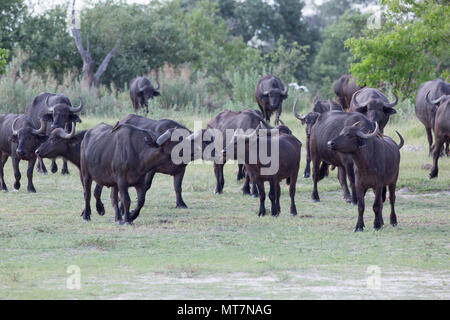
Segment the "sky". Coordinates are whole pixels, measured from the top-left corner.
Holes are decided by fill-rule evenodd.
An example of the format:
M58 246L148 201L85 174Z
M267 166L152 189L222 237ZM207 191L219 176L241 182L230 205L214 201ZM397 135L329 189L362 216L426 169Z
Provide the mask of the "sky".
M73 0L25 0L34 6L37 12L41 11L45 11L45 10L53 7L58 4L72 3ZM318 5L324 2L324 0L305 0L306 6L303 11L303 14L308 15L313 13L312 4ZM130 4L136 3L139 4L146 4L152 1L150 0L126 0L124 1ZM84 0L76 0L76 10L79 11L88 1ZM97 2L94 0L88 0L92 2Z

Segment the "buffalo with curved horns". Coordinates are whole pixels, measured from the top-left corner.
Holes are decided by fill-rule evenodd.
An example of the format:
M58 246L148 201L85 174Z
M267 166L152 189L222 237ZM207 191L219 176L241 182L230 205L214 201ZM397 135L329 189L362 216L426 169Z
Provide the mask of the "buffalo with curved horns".
M389 102L388 98L378 89L366 87L359 90L353 95L350 106L350 112L358 112L364 114L370 120L379 124L379 128L381 133L382 133L391 115L396 113L396 110L394 108L398 103L398 96L394 93L395 98L395 102Z
M418 119L422 122L425 127L427 135L429 146L429 152L432 153L433 137L432 133L434 126L436 111L440 103L434 103L430 101L439 101L438 99L443 96L450 94L450 83L448 83L443 80L438 78L438 79L431 80L423 83L420 86L417 93L415 103L415 112ZM449 152L449 144L447 144L446 151L448 156ZM428 94L428 100L426 99Z
M284 86L280 79L272 75L266 75L258 81L255 92L256 100L264 116L264 119L268 122L270 122L270 118L273 112L276 112L275 126L279 124L279 118L281 114L282 110L282 103L288 96L288 86Z
M83 109L83 103L80 97L80 105L77 107L73 107L68 97L62 94L41 93L32 100L27 106L26 113L32 120L35 126L39 126L41 119L45 121L46 125L45 133L49 135L52 130L56 128L64 128L70 133L72 124L79 123L82 121L77 114ZM43 162L40 158L38 164L38 171L44 173L48 172ZM67 161L63 159L63 167L61 173L64 174L68 174ZM55 160L52 158L51 172L55 173L58 169Z
M137 77L131 81L130 86L130 96L135 112L139 109L145 106L146 112L148 114L148 100L156 96L161 96L159 91L160 85L157 80L157 87L155 88L152 84L147 78L143 77Z

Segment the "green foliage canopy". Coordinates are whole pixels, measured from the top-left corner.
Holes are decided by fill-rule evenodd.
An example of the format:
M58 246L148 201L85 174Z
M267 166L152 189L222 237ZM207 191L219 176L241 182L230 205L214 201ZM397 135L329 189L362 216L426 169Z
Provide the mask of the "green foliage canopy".
M422 82L438 77L446 78L450 76L449 70L450 64L450 11L449 2L436 0L424 1L402 0L383 0L382 3L386 11L385 17L386 21L378 28L366 30L366 36L359 38L351 38L345 42L355 58L350 70L352 74L357 76L360 82L364 82L369 86L377 87L386 82L391 84L406 97L412 97Z

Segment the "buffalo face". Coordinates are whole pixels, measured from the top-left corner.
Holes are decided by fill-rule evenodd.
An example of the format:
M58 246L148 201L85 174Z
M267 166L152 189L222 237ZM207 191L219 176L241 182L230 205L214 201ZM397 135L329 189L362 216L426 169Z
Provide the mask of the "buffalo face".
M365 140L377 136L379 128L378 123L375 123L375 130L371 133L365 133L358 127L359 121L352 126L344 127L339 136L327 142L328 147L332 150L343 153L353 153L365 145Z
M19 159L24 160L32 160L35 156L34 151L48 138L43 134L42 121L40 129L35 129L27 125L23 125L22 127L18 128L15 127L18 119L16 119L12 125L12 130L13 132L9 139L13 143L17 146L15 151Z
M78 115L74 114L81 111L83 107L83 103L80 97L80 105L77 107L73 107L69 105L61 103L53 106L50 106L48 102L50 96L48 96L45 101L48 111L47 113L43 115L42 120L46 121L51 123L51 130L58 128L64 128L72 123L74 124L82 122Z
M263 101L266 106L268 106L269 110L277 110L281 104L283 100L287 99L287 89L285 90L284 91L276 88L273 88L273 89L263 92L262 97L263 97Z
M396 111L393 107L398 103L398 96L394 94L395 96L395 101L391 103L387 102L382 99L378 98L374 99L369 99L365 101L360 101L357 99L359 92L357 92L353 98L353 100L355 107L355 111L359 112L363 114L370 120L378 123L380 127L380 131L382 132L390 117L392 115L396 113Z
M65 133L64 129L58 128L53 130L50 135L48 139L42 144L40 146L35 152L39 157L44 158L54 158L59 156L67 152L68 148L68 144L71 138L73 138L75 133L75 125L72 125L71 133Z

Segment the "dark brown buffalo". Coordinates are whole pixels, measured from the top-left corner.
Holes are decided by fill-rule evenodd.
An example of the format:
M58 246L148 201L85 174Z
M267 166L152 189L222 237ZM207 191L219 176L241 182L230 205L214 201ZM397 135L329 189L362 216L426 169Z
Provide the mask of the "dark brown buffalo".
M173 176L174 188L176 195L176 208L188 208L182 198L182 183L188 161L193 161L202 157L202 151L212 142L208 141L202 141L203 134L203 130L200 130L194 134L194 133L179 123L170 119L154 120L135 115L128 115L127 117L120 121L120 123L129 124L144 129L152 131L158 138L170 129L175 129L180 130L180 135L179 140L168 142L168 149L172 150L180 142L185 141L189 141L190 146L189 148L191 152L186 162L176 164L170 159L147 174L146 183L146 187L148 190L151 186L153 178L156 173L161 173Z
M394 93L395 98L394 102L390 103L385 95L378 89L370 88L366 87L357 91L353 96L351 102L349 111L354 112L358 112L364 114L370 120L379 124L379 128L382 134L384 129L391 115L397 113L393 107L398 104L398 96Z
M355 79L349 73L340 77L334 84L333 88L339 102L346 111L349 110L352 97L355 92L363 87L358 86Z
M160 87L159 82L157 87L155 88L152 84L147 78L143 77L137 77L131 81L130 86L130 96L135 112L137 112L139 108L145 107L147 114L148 112L148 100L156 96L160 96L160 92L158 91Z
M131 224L135 217L135 213L130 213L130 200L128 188L133 186L137 189L138 199L136 209L138 213L145 203L146 185L146 174L153 169L166 162L171 156L169 144L171 134L164 135L163 139L157 137L153 132L130 125L117 123L114 127L104 124L100 124L87 131L81 144L80 158L81 178L84 190L85 206L82 215L85 220L90 220L91 208L90 209L91 186L93 181L102 186L112 187L111 200L113 207L117 207L119 193L124 218L122 222L122 216L117 209L116 213L116 221Z
M45 121L47 125L46 128L46 134L49 135L51 131L56 128L65 128L69 131L71 130L70 126L74 123L81 122L81 120L77 114L82 110L83 106L81 99L79 107L73 107L69 99L65 95L61 94L41 93L32 100L27 106L26 113L32 120L35 126L39 126L41 119ZM47 171L43 162L39 159L38 166L38 171L46 173ZM67 161L63 159L63 167L61 173L64 174L68 174ZM51 166L51 172L55 173L58 169L56 163L53 158Z
M301 116L297 111L296 107L297 101L295 103L293 108L294 114L301 122L303 126L306 124L305 132L306 130L306 165L304 173L304 178L310 178L310 164L311 160L310 153L310 139L311 129L319 115L325 112L334 111L344 111L340 104L330 99L328 100L320 100L320 98L316 96L314 100L313 105L312 111L305 115L306 116Z
M345 126L348 126L358 122L358 127L366 131L370 131L374 129L373 123L362 114L354 112L346 112L335 111L331 112L326 112L318 115L311 129L310 142L310 151L313 168L313 174L312 174L314 186L311 198L315 201L320 201L317 186L319 180L323 179L328 169L328 165L332 165L338 168L338 178L344 193L344 197L347 202L357 203L354 181L353 161L351 156L336 152L327 147L327 142L337 136ZM347 176L349 180L352 192L351 195L347 184Z
M35 127L30 117L25 115L7 114L0 116L0 190L8 191L5 183L3 169L8 157L12 157L12 164L15 178L14 189L19 190L21 175L19 168L19 164L20 160L28 161L28 166L27 173L28 183L27 190L32 193L36 192L32 179L34 166L36 161L35 151L38 146L47 139L45 133L43 132L45 128L42 122L40 128Z
M429 91L429 101L434 100L435 101L444 95L450 95L450 83L448 83L443 80L438 78L433 80L422 83L419 88L416 96L415 105L415 112L418 119L422 122L425 127L427 135L429 146L429 152L432 153L433 138L432 133L434 126L435 117L437 108L440 104L428 103L426 97ZM449 153L447 143L447 154Z
M81 143L85 135L86 129L75 134L75 125L73 125L70 133L65 132L65 130L60 128L54 129L47 140L39 146L39 148L34 152L41 158L47 158L52 159L58 157L63 157L72 163L80 170L80 149ZM99 215L104 215L105 211L101 198L102 186L97 184L94 192L94 196L96 200L96 209Z
M220 142L220 147L218 151L222 150L224 146L228 144L230 139L232 139L232 135L227 136L226 131L241 129L245 132L250 129L256 129L261 121L265 121L262 113L254 109L246 109L238 112L228 110L224 110L212 118L207 125L207 129L210 129L214 130L212 134L216 133L221 135L222 139ZM216 179L216 188L215 193L220 194L223 192L224 182L223 168L227 159L217 159L214 162L214 171ZM239 180L245 177L246 178L243 190L243 194L250 194L249 178L244 175L243 170L243 164L238 164L238 174L237 179ZM258 192L255 184L253 184L252 193L253 196L257 196ZM219 143L217 138L214 143Z
M278 216L280 212L280 181L285 179L290 186L289 191L291 200L290 213L297 216L297 211L295 203L295 198L296 184L300 162L301 150L302 143L296 137L292 135L290 129L283 125L272 129L265 129L266 125L261 121L260 125L250 134L243 134L236 131L235 135L228 145L222 151L223 156L227 157L232 148L233 159L236 159L244 163L245 169L250 178L258 187L260 201L259 216L265 216L265 195L264 182L268 181L270 185L269 197L271 201L271 212L272 216ZM263 143L267 145L267 153L263 151L263 156L267 155L271 162L267 162L260 157L260 149ZM263 172L263 168L267 168L274 164L277 161L277 170L271 174ZM240 143L244 146L244 153L238 152ZM273 150L277 145L278 149L278 158ZM251 154L256 155L254 160L251 160Z
M288 90L288 86L284 86L280 79L272 75L265 75L258 81L255 92L256 100L266 121L270 123L270 118L272 113L276 111L276 115L275 124L278 125L280 116L282 111L282 103L287 97Z
M434 128L435 141L432 147L433 162L433 166L430 173L430 178L434 178L438 176L438 162L441 151L443 149L444 143L447 143L447 147L450 142L450 95L444 95L434 100L430 100L428 94L425 100L431 105L437 106L437 109L435 113Z
M368 189L372 188L375 194L375 198L373 208L375 214L374 227L378 231L384 224L382 214L383 204L386 198L386 187L389 187L389 198L391 207L390 222L392 226L397 226L397 218L395 212L395 193L396 185L399 173L400 155L399 149L405 144L402 136L397 132L401 141L399 146L390 137L378 135L378 124L376 123L374 131L369 134L362 131L358 125L346 126L340 133L340 135L329 141L328 145L331 150L351 156L354 162L355 172L355 178L358 207L358 220L354 231L363 231L364 227L364 222L363 217L365 206L365 195Z

